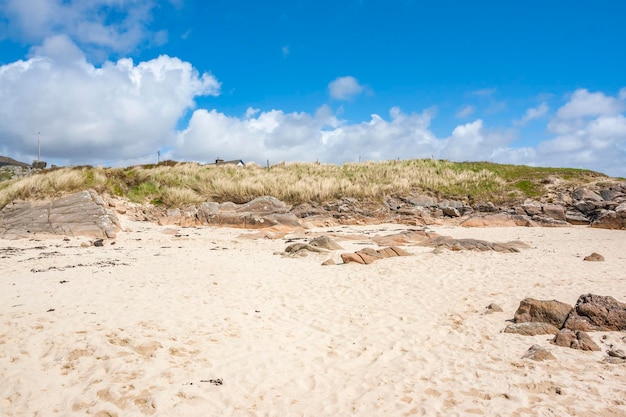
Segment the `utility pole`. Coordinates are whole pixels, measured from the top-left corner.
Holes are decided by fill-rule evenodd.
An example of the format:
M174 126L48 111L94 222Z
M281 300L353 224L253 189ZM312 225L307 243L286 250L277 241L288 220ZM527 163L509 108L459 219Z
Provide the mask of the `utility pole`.
M40 132L38 132L38 163L40 160Z
M160 150L158 150L157 153L157 164L161 163L160 162Z

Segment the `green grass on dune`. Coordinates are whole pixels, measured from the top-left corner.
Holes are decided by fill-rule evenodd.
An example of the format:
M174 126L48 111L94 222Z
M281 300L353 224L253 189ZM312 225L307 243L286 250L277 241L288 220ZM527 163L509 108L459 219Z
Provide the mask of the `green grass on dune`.
M134 166L125 168L71 167L50 169L24 178L0 181L0 208L17 199L45 199L90 188L138 203L151 203L173 208L208 201L244 203L262 195L270 195L291 204L316 203L347 197L377 202L390 195L404 196L414 193L464 200L487 201L498 203L540 197L556 182L565 185L576 185L612 180L605 175L591 171L565 168L543 168L482 162L467 162L457 163L443 160L417 159L339 165L308 163L284 163L267 168L252 164L243 167L206 165L168 161L155 165Z

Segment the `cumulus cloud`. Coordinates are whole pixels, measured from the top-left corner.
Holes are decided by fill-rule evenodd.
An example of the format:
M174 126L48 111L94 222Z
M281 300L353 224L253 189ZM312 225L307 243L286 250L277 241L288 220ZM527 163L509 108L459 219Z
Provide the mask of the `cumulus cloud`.
M331 82L328 87L330 97L339 100L348 100L360 94L364 91L364 87L360 85L357 79L351 76L345 76L343 77L339 77Z
M540 105L534 108L527 109L524 115L521 119L514 121L514 124L521 126L525 125L527 123L532 120L540 118L546 115L549 111L549 107L546 102L542 102Z
M583 88L574 92L568 102L558 109L555 116L548 125L548 131L553 134L552 138L539 144L537 148L537 157L540 163L555 166L573 166L589 168L614 175L626 176L626 118L623 113L626 108L626 96L623 89L614 97L608 96L601 92L591 93Z
M230 117L215 110L198 109L194 112L187 129L179 133L177 146L173 153L179 158L203 161L211 161L218 157L255 161L262 164L266 161L320 161L332 163L354 162L360 160L378 160L402 158L423 158L440 155L447 141L437 139L429 128L432 113L429 109L421 113L406 114L398 108L391 108L388 119L375 114L370 116L370 120L350 125L336 117L328 106L322 106L313 115L305 113L286 113L275 110L264 112L248 111L245 118Z
M592 116L610 115L614 115L624 111L625 107L624 102L623 89L617 98L607 96L601 92L591 93L585 89L579 89L574 92L569 102L557 110L557 117L562 120L574 119Z
M36 154L36 135L40 130L42 138L42 157L54 159L62 163L99 163L147 154L174 143L176 125L184 113L195 106L194 97L202 95L218 95L220 84L211 74L199 74L190 63L167 56L136 64L130 59L121 59L116 62L105 62L100 68L90 64L68 38L60 36L48 39L31 58L0 66L0 127L3 151L28 155Z
M97 53L127 53L143 42L164 43L167 39L167 33L163 31L151 32L149 26L152 16L152 11L157 4L155 0L3 0L0 3L0 13L6 17L7 33L13 38L32 43L41 43L47 38L63 34L87 51Z

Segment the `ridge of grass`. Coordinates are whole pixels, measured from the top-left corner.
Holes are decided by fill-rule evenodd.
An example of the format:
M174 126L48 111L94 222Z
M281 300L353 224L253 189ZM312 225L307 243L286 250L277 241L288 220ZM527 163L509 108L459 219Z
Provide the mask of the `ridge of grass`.
M106 168L86 166L49 169L24 178L0 181L0 209L13 200L44 199L88 189L120 197L138 203L149 203L171 207L180 207L205 201L245 203L259 196L270 195L291 204L318 203L347 197L377 202L390 195L403 196L415 193L460 200L491 201L497 204L538 197L546 194L556 182L561 186L575 186L595 182L612 182L611 178L593 171L567 168L545 168L484 162L451 162L446 160L416 159L378 162L350 163L339 165L308 163L285 163L266 168L253 164L240 167L225 165L205 165L167 161L154 165L145 165L122 168Z

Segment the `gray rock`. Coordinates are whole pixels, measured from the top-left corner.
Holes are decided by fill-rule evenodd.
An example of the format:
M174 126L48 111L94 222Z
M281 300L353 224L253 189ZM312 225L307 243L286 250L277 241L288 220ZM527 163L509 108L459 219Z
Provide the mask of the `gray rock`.
M344 249L340 245L330 238L326 236L320 236L311 240L309 244L312 246L329 250L339 250Z
M532 336L544 334L549 334L556 335L559 331L559 329L553 325L548 323L536 322L525 322L521 323L517 323L509 325L504 329L504 333L513 333L528 336Z
M593 191L585 188L581 188L576 190L575 190L573 194L574 199L579 200L586 200L599 201L597 202L603 201L603 198L599 195Z
M588 225L592 222L589 218L579 211L567 211L565 216L565 220L569 223L573 225Z
M437 206L437 200L434 198L429 196L421 195L419 196L415 196L407 199L408 203L409 203L415 206L422 207L433 207Z
M118 219L115 213L109 209L100 196L94 190L87 190L55 200L46 202L15 202L4 207L0 212L0 236L7 239L31 237L38 234L47 235L76 236L83 236L97 238L115 238L121 227Z

